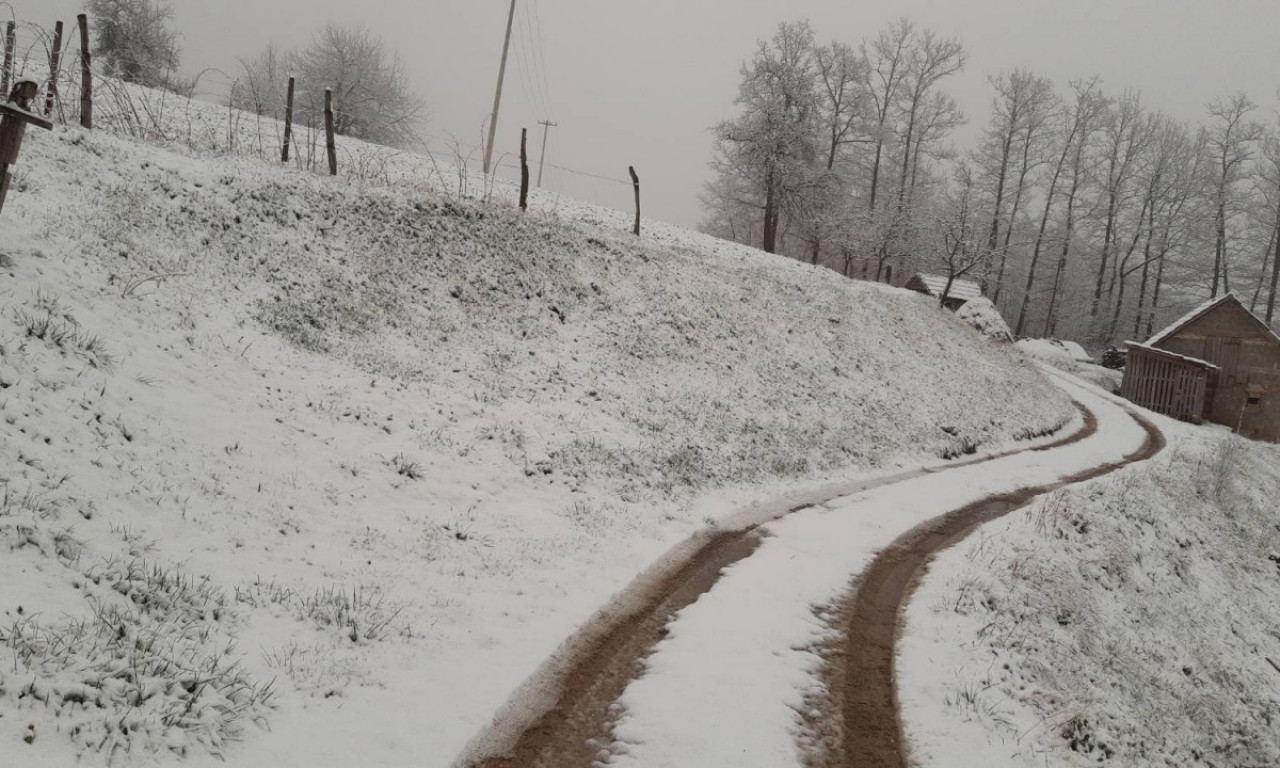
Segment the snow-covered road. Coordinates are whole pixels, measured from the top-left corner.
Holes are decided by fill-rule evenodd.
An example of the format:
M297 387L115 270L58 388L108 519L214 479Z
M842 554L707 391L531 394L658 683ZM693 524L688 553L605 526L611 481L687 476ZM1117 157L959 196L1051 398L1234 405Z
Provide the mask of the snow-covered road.
M621 699L623 714L615 727L615 766L729 768L800 766L802 755L796 744L806 697L817 685L815 673L820 661L814 649L831 630L814 609L833 604L876 553L918 524L991 495L1049 483L1119 460L1143 446L1148 434L1124 409L1061 376L1060 384L1097 416L1098 431L1081 441L1050 451L1021 453L990 462L932 474L907 482L874 489L793 514L767 526L769 536L752 556L733 565L709 592L679 613L653 655L647 659L645 673L629 685Z

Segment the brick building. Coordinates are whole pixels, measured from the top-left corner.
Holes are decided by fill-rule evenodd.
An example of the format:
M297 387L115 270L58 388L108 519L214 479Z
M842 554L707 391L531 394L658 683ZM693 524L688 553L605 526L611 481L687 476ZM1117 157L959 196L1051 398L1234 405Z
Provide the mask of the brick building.
M1142 407L1195 423L1206 421L1230 427L1246 437L1280 443L1280 338L1233 295L1228 294L1202 305L1144 343L1128 342L1128 354L1121 394Z

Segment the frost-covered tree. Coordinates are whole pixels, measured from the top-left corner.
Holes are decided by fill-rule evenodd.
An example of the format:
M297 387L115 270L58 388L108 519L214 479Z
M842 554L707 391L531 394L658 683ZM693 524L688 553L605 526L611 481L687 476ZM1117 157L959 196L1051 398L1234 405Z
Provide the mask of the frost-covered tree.
M719 174L728 175L737 181L736 188L748 195L738 202L759 209L762 217L762 248L771 254L777 251L784 206L795 203L794 197L810 183L813 162L818 153L815 138L817 89L813 31L807 22L781 24L771 40L759 42L755 54L741 69L742 80L736 102L741 109L738 116L717 126L713 166ZM707 189L712 195L724 185Z
M414 90L398 53L388 48L382 39L362 27L330 23L319 30L306 45L294 51L281 51L272 44L256 57L241 62L244 73L233 86L231 99L234 106L273 116L281 113L288 77L296 77L295 118L303 124L318 128L322 125L325 89L333 92L336 131L340 134L390 146L405 147L415 143L426 117L425 103Z
M172 30L173 10L169 0L85 0L84 8L91 20L94 36L93 59L105 74L142 85L156 87L170 84L180 64L180 50L178 34Z

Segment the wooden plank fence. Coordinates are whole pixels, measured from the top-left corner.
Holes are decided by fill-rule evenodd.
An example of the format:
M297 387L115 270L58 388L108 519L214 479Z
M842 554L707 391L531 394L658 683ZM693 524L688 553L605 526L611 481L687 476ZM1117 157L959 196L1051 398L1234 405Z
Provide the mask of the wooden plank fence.
M1198 424L1203 421L1206 411L1207 394L1211 386L1211 379L1217 375L1216 366L1169 353L1155 348L1129 343L1121 396L1140 406L1173 418Z

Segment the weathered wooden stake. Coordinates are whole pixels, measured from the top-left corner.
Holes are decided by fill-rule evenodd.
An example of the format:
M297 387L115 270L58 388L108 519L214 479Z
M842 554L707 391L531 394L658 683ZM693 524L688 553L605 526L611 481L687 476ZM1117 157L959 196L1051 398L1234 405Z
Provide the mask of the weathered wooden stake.
M80 118L81 126L86 129L92 129L93 116L92 101L92 84L88 20L86 14L78 14L77 19L80 35L82 81L81 86L81 111Z
M335 139L334 116L332 105L332 93L331 89L325 89L325 113L326 135L326 146L330 175L337 176L337 160Z
M629 171L633 184L635 197L636 213L633 231L633 235L640 236L641 231L640 184L638 176L633 166L629 166Z
M31 102L36 96L39 87L35 81L27 79L17 80L7 102L0 102L0 211L2 211L12 177L10 167L17 161L26 125L30 123L47 130L52 128L52 123L44 118L30 111Z
M63 22L58 20L55 24L55 29L50 58L50 76L48 86L44 113L45 117L51 117L57 96L59 69L63 30Z
M15 29L15 22L11 20L7 22L4 43L3 71L0 75L0 93L8 94L10 90L10 84L14 69Z
M522 211L527 210L528 203L527 203L529 184L529 169L527 159L527 129L522 128L520 157L521 163L521 186L519 206Z
M291 76L288 81L283 144L281 156L281 161L285 163L289 162L290 150L290 146L292 138L292 126L295 88L295 78Z

